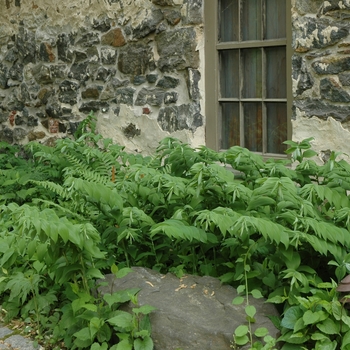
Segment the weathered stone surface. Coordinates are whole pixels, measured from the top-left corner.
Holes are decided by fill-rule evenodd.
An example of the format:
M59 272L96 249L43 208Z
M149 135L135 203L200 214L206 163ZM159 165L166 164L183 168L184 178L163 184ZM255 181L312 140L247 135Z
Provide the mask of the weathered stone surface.
M147 82L151 84L155 83L157 81L158 77L158 75L156 74L147 74L146 77Z
M203 23L203 17L202 19L203 14L202 3L203 5L203 0L186 0L184 1L185 7L185 12L182 18L183 23L187 25L188 24L198 24Z
M322 13L325 14L329 12L334 11L342 10L342 11L350 9L350 4L348 1L340 0L338 1L324 1L323 7L322 9Z
M135 76L132 81L133 84L137 86L140 85L144 84L146 81L146 77L142 75L137 75L139 76Z
M180 22L181 18L181 12L176 10L165 9L163 12L164 13L164 17L169 24L173 26L177 25Z
M133 124L142 132L137 139L137 148L150 150L161 138L168 134L157 125L156 115L162 107L175 107L178 118L174 136L187 142L191 140L193 116L199 113L191 104L200 100L197 77L201 75L196 71L199 66L199 53L203 22L201 0L152 0L146 1L112 0L93 2L87 6L80 6L75 0L61 1L59 7L53 3L38 0L35 5L16 0L3 8L3 21L0 27L0 104L6 118L0 121L0 131L9 125L10 129L2 134L16 142L23 132L17 132L14 139L13 131L16 126L26 129L28 135L34 127L39 126L49 118L60 121L46 131L43 142L54 129L59 133L71 133L71 124L93 110L99 118L101 113L106 121L115 122L115 127L105 129L113 134L117 131L120 142L130 145L135 141L123 134L125 125ZM119 112L125 108L133 112L138 121L134 123L128 111L129 120L123 122ZM11 125L8 116L16 110L16 118ZM203 144L204 131L197 133L202 140L197 142ZM30 135L31 139L39 139L38 135ZM156 136L148 137L152 129ZM143 147L141 137L148 146ZM166 71L172 72L164 77ZM16 10L15 3L20 4ZM186 131L182 137L181 130ZM188 112L192 115L184 117Z
M64 64L60 64L58 65L50 65L50 74L53 79L59 78L62 79L67 75L67 66Z
M17 128L13 129L13 141L16 142L20 141L21 140L27 135L27 131L25 129L21 128Z
M7 87L8 74L8 70L7 66L1 63L0 64L0 88L2 89L6 89Z
M149 89L144 88L139 91L135 104L137 106L147 105L146 104L153 106L161 106L163 102L164 98L164 90L155 88Z
M162 275L155 271L146 268L134 267L132 272L120 279L116 279L113 275L107 275L105 281L108 282L108 286L99 287L99 291L102 295L129 288L140 288L138 295L139 306L150 305L156 308L150 315L154 345L155 350L174 350L178 349L187 350L230 350L235 328L246 323L245 305L233 305L232 301L237 295L235 289L226 285L221 285L220 280L210 277L203 277L186 275L179 279L171 274ZM278 316L277 312L273 305L265 303L262 299L256 300L250 299L250 303L257 308L256 321L253 325L253 330L259 327L267 327L272 336L278 337L278 331L267 316ZM135 305L129 304L123 309L130 310ZM247 349L247 345L241 349Z
M302 94L305 91L313 87L313 79L311 75L308 71L307 66L304 59L300 56L294 55L292 59L292 74L293 78L296 82L296 85L295 94L298 95Z
M189 68L188 72L188 76L187 83L188 87L189 95L192 101L199 101L201 97L200 91L199 88L199 82L201 78L201 75L199 71L194 69Z
M13 64L13 65L9 70L9 78L10 78L15 81L19 81L19 82L23 81L23 75L24 65L18 62L17 62Z
M312 65L313 68L316 73L321 75L332 74L337 74L345 71L350 70L350 57L332 57L328 58L325 58L314 62Z
M98 44L100 43L99 34L97 33L92 32L88 32L88 33L83 34L81 38L75 43L83 47L90 47L96 44Z
M178 106L169 106L162 108L159 112L158 119L157 119L160 126L164 131L171 132L187 129L194 132L197 128L203 125L203 117L200 113L200 109L199 105L195 104L185 104Z
M39 52L40 60L46 62L54 62L56 57L55 56L52 46L51 47L50 43L41 43L39 50Z
M320 99L306 99L304 100L295 100L293 104L294 104L294 111L296 107L297 108L305 113L306 117L310 117L315 116L324 120L327 120L328 117L332 117L336 120L343 122L349 120L350 120L350 111L347 105L335 105L327 103Z
M159 55L158 66L161 71L166 71L181 70L187 68L198 68L199 60L199 56L196 47L196 34L193 28L181 28L181 29L163 32L156 36L156 41Z
M63 103L67 103L71 105L73 105L78 102L77 101L78 92L79 84L75 82L68 80L64 80L59 86L59 97L58 95L59 100Z
M115 49L109 48L101 48L101 54L102 64L107 65L112 65L116 64L117 56L117 52Z
M324 19L317 19L313 17L309 16L300 17L296 23L293 25L298 28L298 34L295 41L295 48L297 52L305 52L312 49L319 48L323 48L328 46L332 46L348 35L349 31L344 25L340 25L334 22L329 21Z
M26 30L22 25L21 27L20 25L18 34L15 41L19 56L23 64L31 63L35 63L36 57L36 50L35 35L33 32Z
M71 33L63 33L58 35L57 46L58 59L59 59L64 62L72 62L74 55L73 57L73 52L71 48L74 43L75 39L75 35Z
M32 72L33 76L35 80L38 84L48 84L53 82L53 78L52 78L50 69L48 66L41 63L33 67Z
M350 102L350 94L343 90L339 83L333 78L325 78L320 81L320 93L322 98L329 100L333 102Z
M95 86L91 86L82 91L81 95L83 99L98 99L100 94L101 88L102 87Z
M107 18L103 19L94 19L92 25L93 29L103 32L104 32L108 31L111 27L111 24L109 19Z
M4 127L1 131L0 129L0 141L2 141L12 144L14 140L13 134L13 130L8 127Z
M176 103L178 100L178 93L174 91L170 92L165 92L164 97L164 102L167 106L169 104Z
M173 6L174 4L173 0L152 0L152 1L155 5L162 6Z
M43 131L39 131L35 132L36 131L30 131L27 136L28 136L28 140L31 141L37 140L39 139L43 139L46 135Z
M45 111L47 115L48 116L52 118L58 118L62 115L62 111L61 104L57 101L54 98L51 102L50 99L46 106Z
M136 127L133 123L130 123L128 126L123 129L123 132L126 137L131 138L132 138L141 134L141 130Z
M71 67L69 74L68 73L69 78L71 78L75 79L79 81L84 81L88 80L90 76L88 67L88 63L85 62L81 63L73 64Z
M87 114L91 112L92 111L96 112L100 110L102 110L106 112L109 110L109 104L107 103L108 102L96 100L98 101L93 101L85 102L79 107L79 111L82 112L87 113Z
M146 18L135 28L134 27L133 34L134 38L138 39L146 37L148 35L153 32L157 29L157 27L164 18L163 13L161 10L155 10L153 11L152 11L150 16Z
M166 89L175 88L179 85L179 79L169 76L165 76L161 79L160 79L156 85L158 87Z
M116 95L117 103L120 104L133 105L133 102L134 94L136 90L132 88L124 87L126 88L120 88L116 90Z
M104 67L99 67L96 72L96 75L95 80L103 81L106 82L109 78L110 76L114 75L115 71L111 70L113 69L108 69Z
M111 30L107 33L105 34L101 37L101 44L104 45L109 45L115 47L120 47L125 45L126 43L126 41L123 33L121 29L120 28L116 28Z
M350 86L350 73L348 72L343 72L345 73L340 73L338 76L340 81L343 86Z
M130 44L124 49L120 52L118 60L118 67L121 72L125 74L134 75L132 76L139 75L143 75L146 73L150 63L150 61L153 57L151 51L151 47L147 45L137 43L135 44Z

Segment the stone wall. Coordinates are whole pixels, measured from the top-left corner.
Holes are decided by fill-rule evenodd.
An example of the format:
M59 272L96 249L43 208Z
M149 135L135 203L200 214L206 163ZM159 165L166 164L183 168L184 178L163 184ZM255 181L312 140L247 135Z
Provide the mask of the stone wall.
M74 133L79 122L92 111L98 118L98 127L101 133L119 143L126 145L129 150L146 153L155 148L159 140L168 135L172 135L192 144L204 144L204 118L202 114L201 93L200 53L198 46L202 39L202 0L64 0L57 2L50 0L0 0L0 140L17 143L23 143L33 140L50 143L56 138Z
M31 140L50 143L56 138L74 133L79 122L93 110L98 119L98 129L104 135L125 146L132 151L150 153L164 136L173 135L194 146L205 143L205 105L203 89L204 72L203 41L203 0L63 0L58 3L51 0L0 0L0 140L17 143L25 143ZM293 139L297 141L308 137L315 137L314 146L317 151L330 149L350 153L350 113L348 108L350 100L350 0L292 0L293 57L292 62L293 97Z
M350 154L350 110L349 106L350 96L350 0L337 1L331 0L327 1L319 0L293 0L292 16L293 34L293 48L294 52L292 63L293 95L294 99L293 108L293 140L299 140L309 137L315 137L314 146L317 151L335 150Z

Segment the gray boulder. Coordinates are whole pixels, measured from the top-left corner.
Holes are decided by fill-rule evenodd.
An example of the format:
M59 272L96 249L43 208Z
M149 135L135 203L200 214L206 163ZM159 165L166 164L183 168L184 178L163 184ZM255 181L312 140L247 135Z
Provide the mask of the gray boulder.
M236 290L230 286L222 285L218 279L210 277L202 277L190 275L185 275L180 279L170 273L163 275L150 269L138 267L132 267L133 272L122 278L118 279L112 274L104 276L108 285L99 287L100 295L130 288L140 288L138 295L139 306L147 304L157 308L150 315L152 330L152 336L155 350L230 350L232 342L234 330L240 325L246 324L246 317L244 309L245 304L239 305L232 305L232 301L237 295ZM252 299L249 303L257 308L256 321L253 326L253 330L259 327L266 327L269 331L271 336L278 337L278 331L267 316L279 316L273 305L265 303L263 299ZM128 305L129 309L136 305Z

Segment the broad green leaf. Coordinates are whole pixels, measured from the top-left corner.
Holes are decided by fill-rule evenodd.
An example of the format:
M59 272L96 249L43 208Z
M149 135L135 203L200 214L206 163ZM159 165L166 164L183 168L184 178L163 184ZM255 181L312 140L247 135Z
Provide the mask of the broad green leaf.
M245 325L241 325L237 327L234 332L235 336L239 337L243 337L243 336L248 334L249 330L247 326Z
M148 336L142 339L140 338L135 339L134 342L134 346L135 350L153 350L153 342L151 338L151 337Z
M298 319L303 317L303 311L297 306L293 306L288 309L285 312L281 322L281 326L286 328L289 329L293 330L294 328L295 323L299 320Z
M263 297L262 293L258 290L257 289L253 289L251 292L252 296L256 299L258 299L263 298Z
M257 328L254 333L255 336L260 337L264 337L269 333L268 329L264 327L259 327L261 328Z
M106 343L101 344L95 343L93 343L90 349L91 350L108 350L108 344Z
M132 295L136 295L140 290L141 289L134 288L132 289L128 289L115 292L111 295L112 294L107 293L103 295L103 298L107 303L110 307L114 304L117 303L124 303L130 301Z
M116 278L122 278L129 274L130 273L134 271L130 268L124 267L126 268L123 268L119 270L117 270L114 274Z
M90 330L88 327L84 327L86 328L83 328L79 331L73 334L77 339L85 341L85 340L89 340L91 339L91 335Z
M339 322L336 322L331 319L332 318L328 318L321 322L316 325L319 330L326 334L332 335L333 334L338 334L340 331L340 326Z
M141 314L146 315L152 312L152 311L156 310L156 308L150 305L144 305L138 308L134 308L132 309L133 311L136 315Z
M235 297L232 302L233 305L241 305L244 301L244 297L240 296L236 297Z
M256 310L255 306L251 305L247 305L245 308L245 311L248 316L252 319L253 319L256 314Z
M341 347L342 350L345 349L343 350L348 350L350 345L350 330L346 332L344 336L343 334L342 340Z
M234 339L235 344L240 345L238 346L242 346L248 343L249 341L249 337L247 335L243 335L245 336L239 337L235 336Z
M239 285L237 288L237 293L239 294L244 292L245 290L245 285Z
M127 312L121 311L117 311L117 315L107 320L107 322L114 326L125 328L127 329L131 327L132 325L132 315Z
M117 345L115 350L131 350L133 349L133 345L130 343L128 339L124 339L120 341Z

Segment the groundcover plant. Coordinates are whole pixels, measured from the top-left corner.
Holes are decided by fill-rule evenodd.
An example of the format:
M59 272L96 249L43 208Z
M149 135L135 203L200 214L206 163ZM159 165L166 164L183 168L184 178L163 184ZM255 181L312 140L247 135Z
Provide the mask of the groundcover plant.
M287 140L289 159L264 161L260 156L236 146L222 152L216 152L203 146L196 150L174 138L162 139L155 154L147 157L126 153L123 148L95 133L95 117L91 114L82 124L74 139L59 139L53 148L32 142L23 147L0 143L0 295L3 315L6 321L21 320L22 328L48 349L153 349L149 314L154 310L152 306L138 307L136 289L101 296L96 292L97 280L112 271L120 278L129 272L131 266L145 266L165 273L170 271L180 276L186 273L214 276L238 289L239 295L232 303L244 303L248 322L236 330L232 338L232 347L236 349L249 343L252 349L275 349L278 345L285 349L350 349L350 319L343 302L347 300L336 291L337 284L350 272L350 210L348 194L350 187L350 165L333 151L325 164L319 166L312 159L316 154L311 148L311 138L298 143ZM254 321L255 310L248 300L264 296L280 310L281 318L272 320L282 333L279 339L273 339L261 328L253 335L250 326ZM121 311L118 307L129 300L135 304L132 314Z

